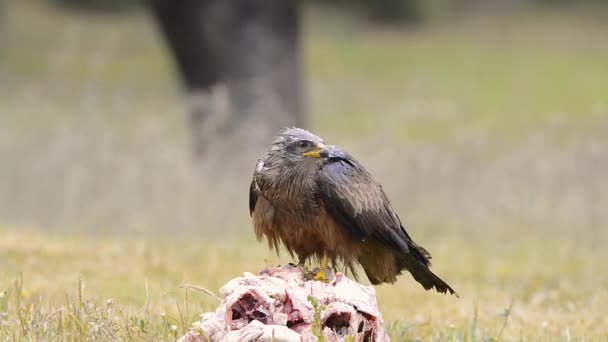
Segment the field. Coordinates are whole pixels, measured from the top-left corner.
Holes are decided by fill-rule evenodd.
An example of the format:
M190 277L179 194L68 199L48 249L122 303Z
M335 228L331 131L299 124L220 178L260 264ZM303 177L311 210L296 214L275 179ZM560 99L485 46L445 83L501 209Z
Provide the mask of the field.
M608 239L608 137L608 48L602 39L608 27L604 11L592 9L555 10L543 9L440 20L418 29L379 27L316 9L307 9L304 48L313 129L327 140L350 149L381 181L414 238L433 253L434 269L460 293L459 299L425 291L406 274L394 285L376 286L379 304L393 340L525 340L599 341L608 339L608 263L604 246ZM231 278L290 260L287 255L276 256L254 240L246 205L249 176L258 155L243 156L248 168L223 173L216 159L195 167L189 157L182 98L165 51L149 18L142 12L111 16L66 12L33 0L6 3L0 33L0 289L0 330L0 341L43 340L169 340L182 335L201 312L215 309L215 299L201 292L179 288L183 283L201 286L215 292Z
M2 315L1 336L3 340L27 339L43 340L63 338L77 340L85 336L106 340L117 338L127 340L170 340L176 335L181 336L201 312L213 310L217 304L214 298L204 293L177 288L183 284L195 284L217 292L224 283L245 271L256 271L280 262L262 246L243 241L214 242L173 239L163 241L151 238L106 238L66 237L34 232L4 232L0 251L3 286L8 289L0 300ZM570 242L534 239L471 247L471 242L462 237L423 239L433 251L437 271L457 289L461 298L450 297L425 291L407 275L395 284L377 287L379 304L394 340L486 340L491 339L516 340L601 340L606 338L607 317L603 314L608 298L606 269L608 265L602 249L584 250Z

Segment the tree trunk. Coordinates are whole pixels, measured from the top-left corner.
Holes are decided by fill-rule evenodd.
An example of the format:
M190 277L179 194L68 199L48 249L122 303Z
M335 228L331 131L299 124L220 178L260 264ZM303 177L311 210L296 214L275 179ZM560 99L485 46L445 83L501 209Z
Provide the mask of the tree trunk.
M257 149L263 148L277 131L286 126L301 126L305 124L301 100L298 5L296 0L149 0L161 30L176 61L177 68L190 97L189 120L195 156L202 157L213 151L231 152L242 149L243 145Z

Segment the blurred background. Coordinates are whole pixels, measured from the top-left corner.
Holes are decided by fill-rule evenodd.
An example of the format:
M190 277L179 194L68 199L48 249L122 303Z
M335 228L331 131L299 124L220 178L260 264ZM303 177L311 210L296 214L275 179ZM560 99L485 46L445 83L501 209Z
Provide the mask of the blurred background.
M436 267L461 294L469 289L469 299L445 310L467 319L450 322L467 328L475 301L501 296L501 303L488 309L493 315L512 300L532 301L543 314L534 329L551 328L551 313L556 315L556 336L564 336L563 326L600 329L606 318L595 317L591 322L573 323L575 312L608 303L601 248L606 241L608 218L608 8L602 0L502 0L265 1L21 0L0 2L0 232L4 237L0 252L11 257L1 281L23 271L23 261L35 252L20 249L25 245L44 246L51 235L58 252L73 247L63 237L151 240L164 240L161 248L178 249L185 236L192 250L176 260L203 260L210 242L252 247L252 259L246 267L215 273L210 281L203 265L196 283L217 287L243 271L252 271L273 258L263 244L254 243L246 200L253 167L280 127L301 125L351 152L380 180L412 236L433 253ZM412 319L416 314L387 303L388 321ZM394 287L414 289L422 302L435 295L421 293L409 278ZM117 294L109 290L107 296L142 299L133 293ZM189 278L176 270L175 279ZM573 315L560 317L563 308ZM482 292L489 285L497 292Z
M301 101L297 114L271 102L275 89L263 83L242 95L259 107L249 112L236 108L228 119L221 119L234 97L226 96L225 83L197 86L189 92L156 19L143 1L71 0L41 1L5 1L0 29L0 162L0 218L5 224L83 230L195 231L200 234L235 231L244 236L248 231L247 193L253 166L281 127L304 124L329 142L343 146L363 161L384 184L398 209L413 228L438 224L435 228L415 228L418 235L437 228L440 233L525 227L525 231L575 232L578 238L602 232L608 219L607 203L608 61L606 8L594 1L444 1L318 2L298 4L302 30L297 70L283 83L304 84L301 94L282 101ZM231 22L232 30L225 44L233 43L239 59L229 66L237 69L263 53L263 33L248 45L238 42L238 24ZM287 58L270 56L267 69L251 67L235 77L242 83L274 73L273 67ZM203 115L212 129L201 128L190 113L205 105L213 107ZM214 121L239 121L239 114L245 122L227 130ZM198 143L195 130L203 131L204 141ZM184 35L199 35L194 29ZM260 131L260 138L249 132Z

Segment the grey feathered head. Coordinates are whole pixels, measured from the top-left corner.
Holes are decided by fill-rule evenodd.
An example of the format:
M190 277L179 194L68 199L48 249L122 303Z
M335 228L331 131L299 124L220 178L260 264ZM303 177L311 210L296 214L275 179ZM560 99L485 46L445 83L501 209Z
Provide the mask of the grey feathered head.
M302 161L319 162L324 156L324 152L326 148L323 139L308 131L303 129L293 127L295 128L288 128L280 132L273 143L272 143L268 154L274 157L279 157L294 162Z

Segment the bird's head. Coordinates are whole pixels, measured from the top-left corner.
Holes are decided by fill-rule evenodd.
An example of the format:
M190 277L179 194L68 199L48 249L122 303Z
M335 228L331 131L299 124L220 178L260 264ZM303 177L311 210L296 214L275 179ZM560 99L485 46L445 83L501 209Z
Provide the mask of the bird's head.
M300 164L304 163L311 165L322 163L322 160L327 157L327 149L322 139L314 134L306 130L298 128L289 128L284 130L280 133L272 144L269 153L274 157L280 159L287 164Z

